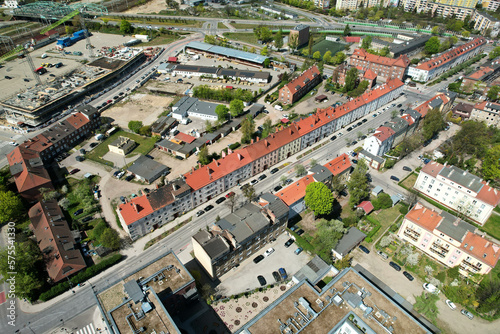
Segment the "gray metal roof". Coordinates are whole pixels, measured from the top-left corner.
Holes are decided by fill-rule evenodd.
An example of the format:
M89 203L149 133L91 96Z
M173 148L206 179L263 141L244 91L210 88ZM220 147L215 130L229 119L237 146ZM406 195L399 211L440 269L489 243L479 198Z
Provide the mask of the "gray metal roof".
M232 234L237 242L237 243L241 243L257 233L264 228L270 225L269 220L261 213L260 208L253 204L249 203L244 206L233 213L226 216L217 222L216 223L221 229L226 230Z
M184 146L170 141L166 139L163 140L162 140L155 145L163 147L174 151L178 151Z
M334 176L333 175L329 169L321 165L317 165L310 169L310 171L314 173L313 178L318 182L322 182L329 178L331 178Z
M326 273L330 271L333 268L325 262L317 255L312 259L293 276L299 281L306 279L313 284L316 284L319 280L323 278Z
M212 74L216 74L219 69L218 67L199 66L195 65L186 65L178 64L172 69L176 71L193 72L203 73Z
M475 227L470 224L451 214L443 210L440 215L443 219L436 228L439 231L458 241L462 241L468 231L473 232L475 231Z
M144 298L144 294L139 285L137 281L133 280L131 280L125 283L124 283L123 287L125 291L128 295L134 302L134 303L138 303L140 301Z
M193 238L202 246L205 251L213 260L218 258L230 251L229 244L222 237L213 235L209 232L205 230L202 230L193 235Z
M374 193L378 195L379 193L383 192L383 188L379 185L377 185L372 191L372 193Z
M155 178L159 175L165 173L169 170L169 167L159 163L154 160L141 155L138 159L136 159L132 165L128 167L128 171L145 179L150 180Z
M196 41L190 41L186 46L186 48L191 48L212 53L218 54L237 59L243 60L260 64L263 64L268 57L263 56L252 53L219 46L216 46L202 42Z
M367 151L363 149L358 153L366 157L378 162L379 163L383 163L385 160L382 158L374 155Z
M438 175L446 178L466 188L478 193L484 185L481 182L481 178L468 172L454 166L444 166L441 170Z
M342 255L346 255L348 253L366 237L366 235L355 227L351 227L348 231L339 241L335 249L336 252Z
M442 105L443 103L442 99L438 97L438 98L435 99L429 102L429 106L432 108L436 108Z
M248 109L248 113L255 117L256 113L260 112L265 109L264 108L265 106L261 104L255 103Z
M391 195L391 199L393 203L393 206L397 204L397 203L401 201L401 197L397 195Z
M198 113L213 116L218 116L215 112L215 108L216 108L218 104L201 101L194 97L184 96L172 107L172 112L184 116L190 113Z
M269 210L274 214L276 218L288 217L289 212L289 208L281 199L276 196L271 195L275 197L275 200L271 202L270 203L268 207Z
M405 120L399 117L394 117L396 118L393 118L389 121L384 124L384 126L388 127L395 131L396 134L398 134L405 131L408 126L408 122Z
M229 69L221 68L218 72L219 75L245 78L258 78L265 79L269 80L270 76L271 76L269 72L255 71L247 70L243 70Z

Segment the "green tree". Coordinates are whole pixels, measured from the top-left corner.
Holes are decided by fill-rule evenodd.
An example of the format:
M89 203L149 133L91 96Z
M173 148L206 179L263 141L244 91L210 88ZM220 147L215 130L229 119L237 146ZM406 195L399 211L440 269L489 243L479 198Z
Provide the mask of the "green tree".
M345 27L343 34L343 36L350 36L351 32L351 30L349 25L348 23Z
M439 33L439 28L438 26L434 26L431 30L431 33L434 35L438 35Z
M439 300L439 295L424 292L419 296L415 296L416 302L414 305L415 310L423 315L428 319L432 321L436 321L439 311L435 303Z
M332 192L336 194L337 197L341 195L339 194L345 189L345 185L344 180L341 175L337 174L338 175L333 176L331 186L332 184Z
M99 239L100 242L103 246L112 250L116 250L120 248L120 238L117 231L111 228L106 228L101 235Z
M427 41L424 48L426 53L430 55L434 54L439 52L440 46L440 42L438 37L437 36L433 36Z
M292 50L290 51L295 52L297 49L299 45L298 46L299 41L298 38L298 34L291 33L289 34L288 43L288 47Z
M388 55L389 55L390 51L389 47L388 46L384 46L380 51L380 56L385 57Z
M321 55L320 51L316 51L315 53L314 51L313 57L316 61L317 60L321 59Z
M0 191L0 222L5 223L12 221L15 222L19 219L25 215L25 210L23 206L22 202L18 196L14 192L10 191Z
M462 32L462 36L466 38L470 37L470 32L465 30Z
M346 75L344 88L344 92L348 92L352 91L356 87L358 80L358 70L356 67L352 67L347 73Z
M211 121L210 120L206 120L205 123L205 131L208 133L212 133L214 131L214 127Z
M123 19L120 24L120 32L123 34L129 34L133 33L134 29L135 28L131 25L129 21Z
M260 54L263 56L267 56L269 53L268 48L269 47L265 46L261 49Z
M145 136L151 136L151 126L143 126L140 128L138 133Z
M488 59L492 60L500 56L500 46L496 47L489 53Z
M367 169L366 165L360 160L357 165L352 174L347 184L350 196L349 201L350 206L354 206L358 204L363 200L368 197L370 192L369 187L368 180L366 175Z
M283 35L281 27L274 37L274 44L275 46L278 50L282 48L283 46Z
M244 108L244 105L242 101L238 99L231 100L229 109L230 110L231 116L236 117L242 113Z
M255 197L256 193L255 189L252 185L248 185L242 189L243 193L244 196L250 201L252 201Z
M374 207L375 210L384 209L386 209L392 207L393 203L391 198L390 195L389 195L385 193L382 193L378 195L376 199L372 201L372 203Z
M255 123L251 115L248 115L242 122L241 129L242 133L242 137L241 142L244 143L250 143L251 138L255 131Z
M204 38L204 42L210 44L214 45L218 44L216 42L216 36L212 35L205 35Z
M297 165L296 165L294 169L295 169L296 175L298 177L302 176L306 174L306 170L304 166L300 164L299 164Z
M210 163L211 162L210 155L208 149L208 148L205 144L200 150L198 154L198 160L202 165L206 165Z
M266 138L267 136L273 132L273 127L272 122L270 118L266 118L262 126L263 130L261 136L262 138Z
M486 153L491 139L487 126L484 122L467 121L462 123L460 129L453 138L452 147L452 154L463 156L464 155L471 155L481 159Z
M367 50L371 48L372 38L371 36L365 36L362 41L361 48Z
M219 121L223 122L228 118L228 114L229 110L226 106L221 104L216 107L215 112L217 114L218 118Z
M142 121L129 121L128 126L129 129L135 133L139 133L139 132L143 125Z
M482 168L482 173L485 179L490 180L495 180L495 181L500 179L500 145L496 145L487 151L485 158L483 159Z
M347 57L345 53L340 51L336 53L334 58L332 62L336 65L343 63Z
M308 55L312 55L313 53L312 49L314 44L314 39L313 35L310 35L308 43Z
M323 61L325 64L329 64L330 63L332 59L332 55L331 51L327 50L323 56Z
M500 86L496 85L493 85L489 90L487 94L488 99L491 101L496 101L498 98L498 94L500 91Z
M255 28L254 29L254 33L257 39L262 41L263 43L267 43L271 41L272 41L272 31L267 27L261 25Z
M446 124L443 117L442 113L438 109L434 109L429 111L424 120L422 131L425 140L428 140L445 128Z
M314 182L309 184L306 188L305 197L305 202L306 206L312 210L316 216L323 215L327 215L331 213L333 207L334 199L332 193L324 183L320 182Z

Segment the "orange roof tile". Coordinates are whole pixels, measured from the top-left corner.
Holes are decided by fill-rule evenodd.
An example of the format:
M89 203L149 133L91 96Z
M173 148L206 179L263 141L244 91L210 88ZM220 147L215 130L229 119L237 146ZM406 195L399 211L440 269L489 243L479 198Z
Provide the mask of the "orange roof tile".
M385 126L380 126L373 135L375 137L381 141L379 142L383 142L388 139L395 134L395 131L394 130L390 128Z
M37 152L40 152L48 148L54 144L47 138L47 137L42 134L40 134L27 140L23 143L19 145L23 147Z
M127 226L133 223L142 218L146 217L154 211L146 195L145 195L131 199L130 202L119 205L120 213L124 220Z
M324 165L334 176L339 174L350 168L352 165L350 159L348 155L344 153L345 154L343 154Z
M436 228L443 218L439 213L433 210L429 209L425 207L421 204L417 203L411 211L406 214L405 218L422 227L428 230L428 231L432 231Z
M450 100L444 93L440 93L435 96L427 101L423 103L414 109L414 110L418 112L423 116L421 117L425 117L430 110L432 110L432 109L429 105L429 103L435 99L440 98L445 104L449 102Z
M42 186L53 189L50 177L47 170L45 169L37 152L24 148L24 146L17 146L14 150L7 155L7 159L11 168L15 165L21 166L22 170L14 175L17 189L18 189L19 194Z
M494 188L489 186L486 181L481 181L484 185L479 192L476 197L476 198L493 206L497 206L500 202L500 191Z
M196 138L187 134L183 133L184 132L180 132L174 137L184 142L189 144L193 142Z
M476 48L486 43L486 41L483 37L479 37L462 45L456 47L446 52L423 63L421 63L415 68L425 70L430 70L434 68L442 66L446 63L451 61L455 58L461 55L465 52Z
M491 266L491 267L495 267L500 255L500 247L499 245L489 241L481 236L472 232L468 231L461 245L461 249L468 254L473 256L479 260Z
M411 115L406 114L400 117L409 123L407 124L411 125L410 126L414 124L414 120L413 117L409 116Z
M367 71L365 72L363 77L370 80L373 80L377 78L377 74L373 71L371 69L367 69L369 70L365 70Z
M320 75L320 72L318 68L314 65L308 69L303 72L303 73L293 80L286 85L288 88L291 94L293 94L298 90L296 86L300 86L300 88L304 86L306 82L313 80L315 77Z
M371 63L376 64L388 66L395 66L404 68L408 67L410 63L410 59L406 55L402 55L395 59L376 55L371 54L367 52L363 49L356 49L351 57L356 56L361 57L365 60Z
M466 77L468 79L474 79L478 80L482 78L481 77L489 73L494 71L494 70L488 67L487 67L480 69Z
M315 181L312 175L308 175L293 183L287 187L281 190L277 193L274 194L281 199L287 206L291 206L294 203L305 197L306 186Z
M90 122L86 115L82 114L84 113L77 112L70 115L66 120L68 123L76 129L78 129L82 127L86 124Z
M425 165L422 169L423 172L436 178L439 173L444 167L445 166L434 161L431 161Z

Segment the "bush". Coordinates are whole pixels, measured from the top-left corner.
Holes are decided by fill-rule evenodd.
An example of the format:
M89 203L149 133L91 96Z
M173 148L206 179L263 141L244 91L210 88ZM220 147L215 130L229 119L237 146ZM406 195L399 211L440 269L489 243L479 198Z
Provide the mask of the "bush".
M371 243L373 241L371 237L366 237L365 240L367 243Z
M102 261L98 264L91 267L89 267L75 275L70 280L74 286L87 280L96 275L115 264L119 262L122 258L122 254L115 254ZM54 286L49 290L41 294L39 298L42 301L47 301L61 294L70 289L70 285L67 280Z
M143 126L143 125L142 121L129 121L128 126L129 129L135 133L139 133L139 132Z
M396 160L394 159L387 159L384 165L385 168L390 169L396 164Z
M239 142L235 142L235 143L229 145L229 149L234 150L238 148L239 146L240 148L240 144Z

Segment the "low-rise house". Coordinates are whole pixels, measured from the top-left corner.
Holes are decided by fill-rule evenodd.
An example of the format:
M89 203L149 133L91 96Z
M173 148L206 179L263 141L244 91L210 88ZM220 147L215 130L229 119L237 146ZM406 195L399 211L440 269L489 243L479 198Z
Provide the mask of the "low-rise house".
M286 224L288 220L288 207L274 195L266 194L265 199L257 204L249 203L232 213L224 217L210 226L209 230L202 230L193 235L192 239L194 255L196 259L212 279L220 277L246 259L255 255L257 251L265 246L272 238L276 238L285 231Z
M500 203L500 191L488 185L488 183L477 176L454 166L442 165L432 160L422 168L415 183L414 188L418 191L445 206L466 216L480 225L484 225L492 213L493 209Z
M171 117L164 116L160 116L151 126L151 132L152 136L157 136L161 137L165 136L168 132L178 124L177 120Z
M500 256L500 245L493 242L476 233L476 228L470 224L444 211L439 212L432 209L427 208L418 202L406 215L398 231L397 235L400 239L409 243L432 258L438 261L448 267L454 267L459 266L459 273L467 278L470 275L479 274L484 275L489 273L495 266Z
M169 167L155 161L141 154L140 157L134 161L132 165L126 169L136 177L139 180L150 184L160 177L168 174L170 169Z
M471 116L472 111L474 107L473 105L461 102L459 102L452 110L452 114L454 118L460 117L462 121L464 121L468 120Z
M379 156L373 154L363 149L358 154L359 159L363 159L369 167L374 168L372 169L378 170L383 167L385 163L385 159Z
M108 144L109 151L124 156L128 154L134 150L137 145L135 141L127 137L122 136L118 136L112 143Z
M313 175L308 175L294 182L285 188L277 192L275 195L283 201L289 208L289 220L302 212L306 209L305 200L306 189L309 184L315 181Z
M350 227L348 231L338 242L336 246L332 251L334 257L341 260L347 255L355 248L360 245L362 241L366 238L366 235L355 227Z
M279 90L278 101L284 104L292 104L297 101L306 94L321 81L321 75L318 68L315 66L313 66L303 72L296 78L291 81L286 85Z
M64 280L76 273L86 268L86 264L81 252L77 247L68 224L61 209L58 205L56 200L52 200L48 201L42 200L29 209L28 215L31 222L30 227L36 238L37 244L43 255L48 275L54 283Z
M196 98L187 96L183 96L172 108L172 117L178 120L183 121L190 117L199 118L205 120L215 121L219 118L215 112L215 110L218 104L201 101Z

